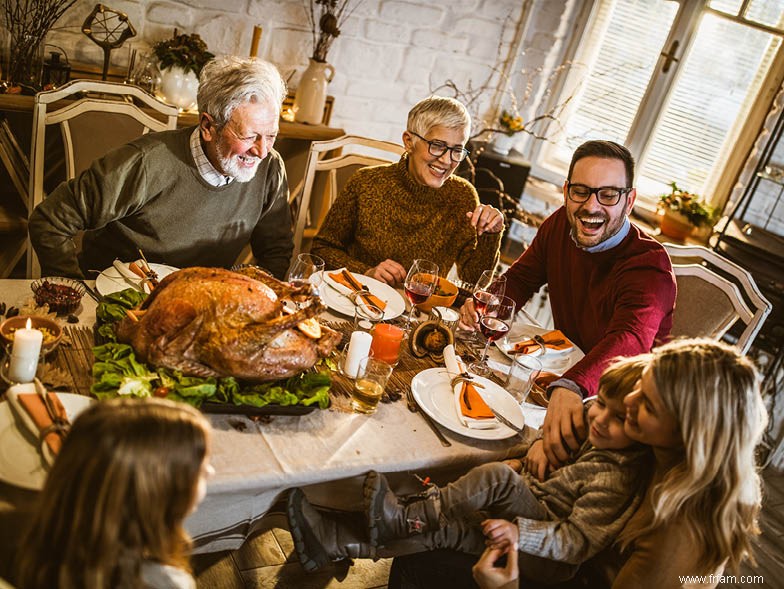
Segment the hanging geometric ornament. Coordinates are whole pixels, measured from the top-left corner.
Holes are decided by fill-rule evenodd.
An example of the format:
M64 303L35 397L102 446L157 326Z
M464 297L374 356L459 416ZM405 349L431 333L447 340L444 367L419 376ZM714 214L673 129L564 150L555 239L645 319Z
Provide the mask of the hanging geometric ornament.
M107 7L99 3L86 18L82 26L82 32L104 50L104 58L102 80L106 81L107 77L111 50L121 47L126 40L136 35L136 31L125 13Z

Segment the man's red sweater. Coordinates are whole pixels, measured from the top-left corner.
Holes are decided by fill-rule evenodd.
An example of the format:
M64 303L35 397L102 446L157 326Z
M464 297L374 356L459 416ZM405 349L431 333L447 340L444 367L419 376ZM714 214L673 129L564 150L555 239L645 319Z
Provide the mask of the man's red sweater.
M632 224L629 233L620 244L605 251L590 253L578 248L570 236L570 227L565 210L562 206L542 224L530 246L508 270L506 292L520 307L545 283L549 285L549 294L555 327L563 331L587 355L562 376L580 385L584 396L595 395L600 375L613 358L648 352L654 344L662 341L669 335L676 292L676 284L669 257L663 247Z

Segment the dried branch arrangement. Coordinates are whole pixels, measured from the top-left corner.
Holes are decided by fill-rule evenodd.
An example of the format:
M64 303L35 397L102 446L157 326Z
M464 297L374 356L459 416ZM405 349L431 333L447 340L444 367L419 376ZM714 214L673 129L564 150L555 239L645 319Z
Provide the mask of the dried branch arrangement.
M352 0L309 0L308 16L312 31L313 45L313 52L312 59L319 62L326 62L328 52L335 38L339 36L341 32L340 28L350 16L358 5Z
M35 86L41 82L32 78L31 74L35 75L34 66L38 54L47 34L66 11L75 4L76 0L3 0L3 11L4 23L11 36L9 67L6 77L9 81L19 84L31 84Z

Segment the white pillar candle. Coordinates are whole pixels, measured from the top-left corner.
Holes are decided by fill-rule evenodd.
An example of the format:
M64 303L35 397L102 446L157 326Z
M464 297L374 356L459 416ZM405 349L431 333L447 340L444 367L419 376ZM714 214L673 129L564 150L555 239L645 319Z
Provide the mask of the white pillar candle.
M43 333L39 330L31 328L31 320L28 319L25 328L17 329L14 333L14 337L9 367L9 379L13 381L23 383L32 382L36 373L39 357L43 339Z
M367 357L369 353L372 341L372 334L362 331L354 331L351 335L346 355L344 366L344 371L345 375L351 378L356 378L357 373L361 359Z

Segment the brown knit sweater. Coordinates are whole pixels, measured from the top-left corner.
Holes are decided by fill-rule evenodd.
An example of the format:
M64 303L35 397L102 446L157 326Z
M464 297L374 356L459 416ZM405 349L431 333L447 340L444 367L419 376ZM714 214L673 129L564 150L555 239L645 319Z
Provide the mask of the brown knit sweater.
M350 271L363 273L386 259L393 259L408 269L415 258L425 258L438 264L440 273L446 276L453 263L457 264L459 276L466 281L475 282L484 270L493 268L496 264L502 233L478 235L466 215L480 203L472 184L461 178L451 175L438 190L418 184L407 170L408 155L404 154L398 163L360 169L351 177L331 208L312 246L312 253L324 258L327 268L347 267Z

